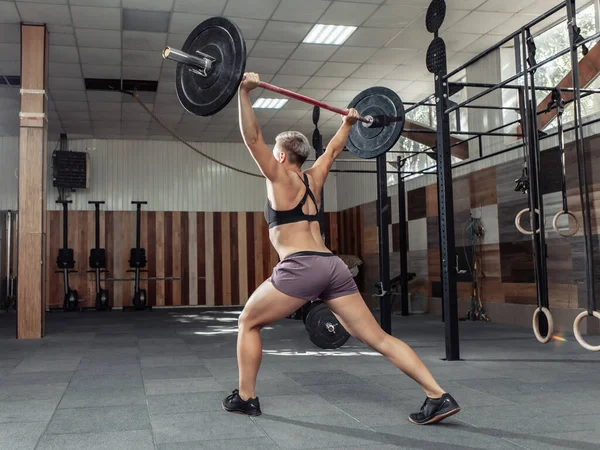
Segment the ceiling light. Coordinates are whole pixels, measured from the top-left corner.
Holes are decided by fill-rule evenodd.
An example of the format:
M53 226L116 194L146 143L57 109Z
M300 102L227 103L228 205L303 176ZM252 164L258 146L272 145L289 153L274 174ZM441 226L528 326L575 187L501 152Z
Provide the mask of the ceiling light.
M260 98L259 98L253 105L253 108L268 109L279 109L283 107L287 103L287 99Z
M303 41L303 43L325 44L334 45L340 45L344 43L356 29L357 27L352 26L332 25L316 24L308 34Z

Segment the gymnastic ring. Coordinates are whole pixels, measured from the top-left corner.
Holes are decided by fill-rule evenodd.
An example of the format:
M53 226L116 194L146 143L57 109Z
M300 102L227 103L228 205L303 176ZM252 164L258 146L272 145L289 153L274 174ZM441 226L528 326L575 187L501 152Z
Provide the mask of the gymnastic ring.
M542 307L538 307L534 313L532 322L534 334L539 342L544 344L549 342L552 338L554 327L553 319L551 313L548 308ZM543 337L540 332L539 327L538 320L537 320L540 313L543 313L546 317L548 324L548 332L546 337Z
M563 237L571 237L575 235L578 231L579 229L579 223L577 218L573 213L569 211L565 212L564 210L560 210L554 217L553 222L553 227L557 234L558 234ZM568 232L564 234L559 230L557 223L559 218L566 214L571 217L575 220L575 230L572 232Z
M525 235L531 236L535 233L531 231L525 230L520 224L521 217L526 213L530 212L530 208L526 208L519 212L515 218L515 225L519 232ZM539 228L535 231L536 234L540 232ZM535 211L539 216L539 210L537 209ZM544 217L544 219L544 225L546 222Z
M586 349L590 351L600 351L600 345L596 346L593 346L587 343L583 338L580 331L580 324L584 317L589 315L587 311L584 311L577 316L574 322L573 330L575 337L581 346ZM593 311L592 315L600 320L600 312L596 311Z

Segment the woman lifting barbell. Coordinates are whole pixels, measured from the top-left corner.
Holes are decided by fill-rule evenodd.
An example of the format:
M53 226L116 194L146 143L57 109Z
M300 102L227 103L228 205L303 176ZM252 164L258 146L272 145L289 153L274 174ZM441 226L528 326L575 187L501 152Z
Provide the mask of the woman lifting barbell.
M400 340L384 332L376 321L362 298L347 266L324 245L317 220L321 200L319 195L334 161L343 150L353 124L359 119L359 113L351 108L346 116L342 116L342 125L330 142L324 154L307 171L300 168L308 156L311 147L306 137L299 132L289 131L277 136L274 151L270 150L264 142L248 93L259 85L259 76L249 72L239 87L239 119L244 142L266 179L267 195L265 218L268 222L270 239L280 258L270 277L252 294L239 318L239 330L237 344L237 355L239 371L239 387L223 400L224 410L255 416L261 414L259 401L255 394L255 384L262 357L261 328L286 317L306 303L319 298L325 302L349 333L386 357L401 370L422 386L427 397L419 412L410 415L409 420L417 424L433 424L460 411L458 403L439 386L428 369L411 348Z

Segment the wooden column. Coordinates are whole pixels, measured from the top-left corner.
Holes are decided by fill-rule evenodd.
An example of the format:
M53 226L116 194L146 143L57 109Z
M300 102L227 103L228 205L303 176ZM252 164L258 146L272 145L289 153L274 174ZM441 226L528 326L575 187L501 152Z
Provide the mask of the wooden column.
M19 184L18 271L18 297L17 338L22 339L42 338L45 333L45 302L46 220L47 144L48 112L47 92L48 82L48 34L45 26L29 25L21 25L21 88Z

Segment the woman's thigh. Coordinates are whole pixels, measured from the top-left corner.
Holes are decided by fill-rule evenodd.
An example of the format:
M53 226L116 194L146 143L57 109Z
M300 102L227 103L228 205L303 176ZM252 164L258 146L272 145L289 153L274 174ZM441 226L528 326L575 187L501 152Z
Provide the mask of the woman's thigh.
M246 304L242 313L240 319L244 324L252 327L257 326L265 326L282 319L286 317L304 305L306 301L301 299L289 296L279 291L267 280L260 285L254 292Z
M326 302L331 311L333 312L344 327L353 337L373 347L379 343L386 337L386 333L382 329L367 306L360 293L356 293L350 295L337 298Z

